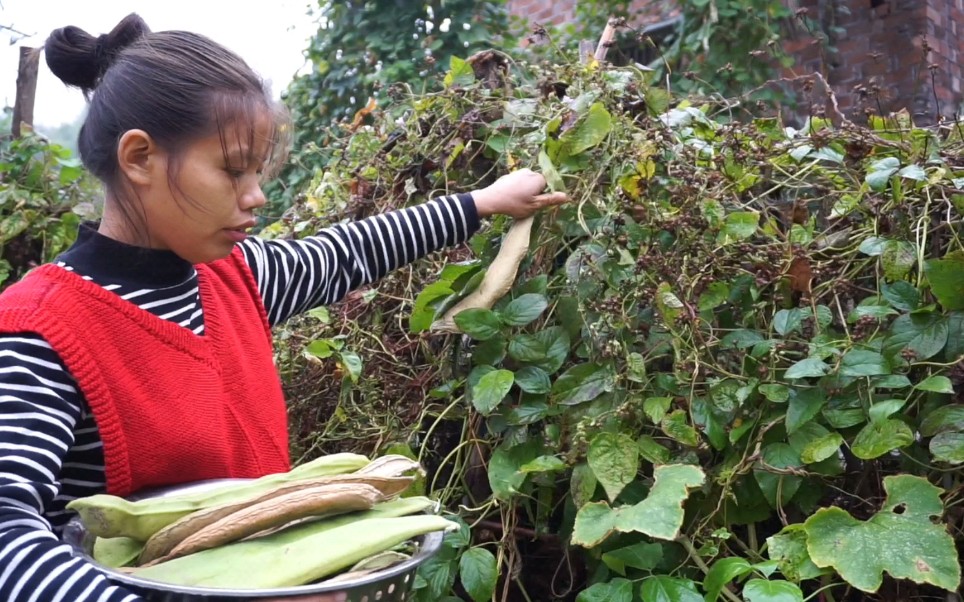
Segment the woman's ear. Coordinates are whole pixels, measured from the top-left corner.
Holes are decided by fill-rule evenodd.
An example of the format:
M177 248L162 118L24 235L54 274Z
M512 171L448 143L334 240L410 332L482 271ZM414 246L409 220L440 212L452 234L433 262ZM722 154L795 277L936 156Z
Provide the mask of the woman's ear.
M161 151L149 134L142 130L134 129L125 132L120 138L117 148L117 157L120 170L131 184L143 186L150 185L162 172L166 182L166 170Z

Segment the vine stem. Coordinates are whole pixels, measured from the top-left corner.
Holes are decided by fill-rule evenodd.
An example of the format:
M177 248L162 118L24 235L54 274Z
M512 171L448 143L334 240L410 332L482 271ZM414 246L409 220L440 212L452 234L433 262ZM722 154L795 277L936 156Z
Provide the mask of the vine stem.
M709 568L699 555L689 538L681 534L674 540L684 548L690 558L706 576L710 571ZM732 602L743 602L743 600L724 586L720 593L726 598Z

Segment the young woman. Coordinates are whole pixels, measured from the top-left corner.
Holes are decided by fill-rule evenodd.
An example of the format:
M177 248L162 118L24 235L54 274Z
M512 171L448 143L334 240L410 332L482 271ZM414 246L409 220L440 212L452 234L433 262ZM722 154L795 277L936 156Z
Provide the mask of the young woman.
M261 240L245 232L255 225L255 211L266 203L261 188L263 172L281 160L283 119L260 80L239 57L203 36L181 31L151 32L137 15L129 15L108 34L94 37L73 26L54 31L44 46L48 66L65 84L80 88L89 100L89 112L78 139L84 166L105 184L103 220L82 227L76 243L53 263L39 268L0 295L0 597L5 602L131 602L140 598L112 584L90 564L74 556L57 536L69 517L64 505L75 498L101 492L125 496L145 488L212 478L254 477L290 468L284 399L272 360L271 327L306 309L339 300L348 292L430 252L465 241L479 227L479 218L498 213L521 217L565 200L565 195L543 195L544 177L524 169L475 192L437 198L418 206L326 229L302 240Z

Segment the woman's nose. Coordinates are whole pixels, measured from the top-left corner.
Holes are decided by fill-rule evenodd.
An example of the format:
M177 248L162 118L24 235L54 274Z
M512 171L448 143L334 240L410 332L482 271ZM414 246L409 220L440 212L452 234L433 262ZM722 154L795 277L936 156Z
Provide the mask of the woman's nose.
M244 188L239 200L240 207L244 210L251 210L259 208L266 204L266 198L261 187L260 182L257 181Z

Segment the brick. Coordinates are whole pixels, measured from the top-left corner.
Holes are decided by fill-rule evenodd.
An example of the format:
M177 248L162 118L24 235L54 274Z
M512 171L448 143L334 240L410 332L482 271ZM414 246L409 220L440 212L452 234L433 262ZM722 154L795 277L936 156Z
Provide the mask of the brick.
M869 0L784 0L792 6L809 9L810 17L818 20L835 6L846 5L850 11L849 15L835 14L834 24L846 30L835 41L838 52L826 58L836 65L828 74L841 107L859 107L870 100L854 96L851 91L855 85L873 80L879 84L887 96L882 102L886 111L907 107L926 122L934 120L937 110L933 103L928 63L934 62L940 65L938 92L944 106L956 108L964 104L964 30L964 0L887 0L873 9ZM792 66L781 71L787 78L803 75L827 68L811 35L791 18L789 32L784 42L784 50L793 60ZM508 11L533 21L560 24L572 19L575 13L575 0L507 0ZM629 9L640 12L633 26L664 20L679 14L680 0L633 0ZM920 41L925 34L932 50L925 62ZM869 103L875 109L876 102Z

